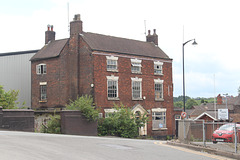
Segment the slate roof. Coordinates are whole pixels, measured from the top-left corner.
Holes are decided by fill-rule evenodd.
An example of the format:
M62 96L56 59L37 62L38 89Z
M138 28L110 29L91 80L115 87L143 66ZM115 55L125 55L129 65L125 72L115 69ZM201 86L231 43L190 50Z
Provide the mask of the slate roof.
M240 105L240 94L239 94L236 101L235 101L234 105Z
M195 109L202 110L215 110L214 105L214 103L208 103L206 104L202 104L198 106L194 106ZM225 109L226 108L226 104L216 104L216 109ZM233 110L234 108L235 107L231 104L227 104L227 106L229 110Z
M160 48L153 43L151 42L147 42L116 37L104 35L93 33L88 32L84 32L79 36L83 36L82 37L93 51L98 51L114 53L125 54L141 56L156 58L166 59L171 60ZM66 44L68 42L69 38L67 39L58 40L52 41L46 45L31 58L30 61L52 58L56 57L60 55L62 50Z
M207 111L205 112L204 112L194 119L195 120L197 120L201 118L205 115L209 117L214 120L215 120L219 119L217 117L217 113L215 118L215 112L211 111Z
M123 54L127 54L134 55L150 57L166 59L170 59L160 48L153 43L151 42L147 42L134 40L123 38L116 37L103 35L94 33L86 32L80 35L82 36L84 40L85 40L92 50L99 51L111 52Z
M47 44L33 56L30 60L31 61L33 61L43 59L53 58L59 56L62 50L68 41L68 39L61 39L63 40L59 40L51 41L51 42Z

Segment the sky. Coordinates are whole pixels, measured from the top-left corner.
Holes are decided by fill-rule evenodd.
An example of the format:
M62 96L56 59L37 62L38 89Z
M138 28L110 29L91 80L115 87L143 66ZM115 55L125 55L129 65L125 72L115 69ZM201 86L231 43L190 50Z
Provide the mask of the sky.
M45 40L45 33L48 24L53 25L56 33L56 39L69 38L68 22L72 20L75 14L81 14L81 19L83 22L83 31L90 32L144 41L146 40L145 31L156 29L159 40L159 46L173 61L173 75L174 97L182 95L183 91L182 87L183 83L182 46L184 42L195 38L198 45L194 46L190 42L185 45L184 50L186 95L193 98L200 97L213 97L219 94L227 94L237 96L240 83L240 25L239 14L240 16L240 0L100 0L11 0L5 1L1 0L0 11L0 18L1 22L0 29L0 53L40 49L44 46Z

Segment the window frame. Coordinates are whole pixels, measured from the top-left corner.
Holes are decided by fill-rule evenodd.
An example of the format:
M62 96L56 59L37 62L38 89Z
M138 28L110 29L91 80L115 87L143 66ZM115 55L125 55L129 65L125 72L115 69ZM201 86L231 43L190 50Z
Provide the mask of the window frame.
M131 78L132 82L132 87L131 85L132 93L132 100L143 100L142 97L142 78L135 77L137 78ZM137 92L136 91L140 92L137 94L140 96L137 97L133 94ZM134 88L137 88L135 87L139 87L139 90L134 90ZM135 83L138 84L140 85L138 86L136 86Z
M153 108L152 111L152 130L158 130L167 129L167 120L166 115L167 111L166 113L167 109L165 108ZM157 121L157 117L159 118ZM157 126L159 127L156 127Z
M118 76L110 75L112 76L107 76L107 96L108 100L119 100L118 89L118 81L119 77ZM115 82L116 84L115 83L116 87L116 92L115 90L116 94L116 97L109 97L109 82Z
M164 80L156 79L154 79L154 89L155 101L163 101L164 99L164 93L163 90L164 92L163 84ZM156 85L158 85L159 83L160 87L161 90L159 91L156 90ZM157 94L159 94L159 97L157 97Z
M107 66L106 64L107 71L118 72L118 57L112 56L106 56L106 62ZM108 67L110 66L116 66L114 67ZM115 62L115 64L111 63L114 62Z
M37 65L36 66L36 74L39 75L43 74L47 74L47 68L46 64L42 63Z
M47 102L47 82L40 82L40 102Z
M132 73L141 74L142 72L141 73L142 64L141 66L142 60L136 59L131 59L131 71ZM138 68L137 70L135 69Z
M154 75L163 75L163 62L158 61L154 61ZM159 68L158 69L158 67L159 67Z
M118 112L116 109L112 108L110 109L104 109L104 116L105 118L109 118L110 113L111 114L115 114L113 113Z

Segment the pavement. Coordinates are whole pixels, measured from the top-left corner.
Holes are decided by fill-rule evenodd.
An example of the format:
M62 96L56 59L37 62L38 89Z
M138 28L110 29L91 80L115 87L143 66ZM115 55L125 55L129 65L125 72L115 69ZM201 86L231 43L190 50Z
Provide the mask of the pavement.
M222 156L234 159L236 159L240 160L240 151L237 152L239 153L235 153L233 152L234 150L230 144L228 143L210 145L206 145L206 147L202 146L204 145L200 143L189 143L185 144L175 140L171 140L173 141L167 141L167 142L168 145L172 145L186 148L191 149L196 151L205 152L210 153L208 154L213 154Z

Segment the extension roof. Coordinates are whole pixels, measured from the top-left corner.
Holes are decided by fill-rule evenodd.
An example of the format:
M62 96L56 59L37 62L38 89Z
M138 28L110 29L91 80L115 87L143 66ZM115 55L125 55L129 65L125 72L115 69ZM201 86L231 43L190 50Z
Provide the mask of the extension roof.
M69 39L61 39L63 40L59 40L51 41L47 44L33 56L30 60L30 61L34 61L38 60L51 58L58 57L66 44L68 40Z
M104 35L93 33L88 32L84 32L80 35L93 51L106 52L122 54L134 55L135 56L140 56L165 59L171 60L160 48L153 43L151 42L146 42L135 40ZM30 61L34 61L38 60L51 58L58 57L66 44L68 42L69 38L65 39L52 41L44 46L44 47L33 56Z

